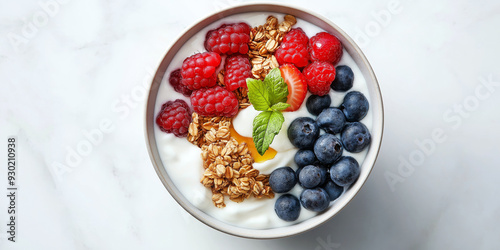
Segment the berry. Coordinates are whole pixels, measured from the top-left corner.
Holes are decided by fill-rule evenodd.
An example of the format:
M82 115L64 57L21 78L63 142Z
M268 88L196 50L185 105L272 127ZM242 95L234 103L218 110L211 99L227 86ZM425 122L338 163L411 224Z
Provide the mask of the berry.
M238 87L247 88L246 79L253 77L251 71L251 66L250 62L246 56L240 55L235 55L226 58L225 66L224 83L225 87L230 91L235 91Z
M309 165L304 167L303 168L299 174L300 185L305 188L312 188L316 187L320 185L322 172L319 167L313 165Z
M295 65L296 67L301 68L307 65L309 61L308 58L307 46L305 45L294 43L282 43L282 44L275 53L275 56L279 64L282 65L286 63L290 63Z
M330 90L330 86L336 75L335 68L331 63L327 62L313 62L304 69L303 73L307 81L307 85L310 92L315 95L323 96L328 94Z
M328 33L324 32L318 33L309 40L309 53L312 61L324 61L332 63L333 65L337 64L340 60L342 56L343 51L342 49L342 45L338 39L334 36Z
M350 185L356 181L359 176L360 172L359 164L354 158L349 156L343 157L330 168L330 177L334 183L340 186L346 186Z
M294 42L297 43L307 45L309 41L309 39L305 33L301 28L292 28L283 38L282 43Z
M220 54L225 54L229 55L237 53L243 54L247 53L249 49L248 44L250 41L250 26L245 23L236 23L234 24L225 24L216 29L212 30L207 33L204 45L207 51L211 51Z
M296 173L297 183L302 186L302 184L300 182L300 178L299 180L300 173L304 167L300 167L294 172Z
M306 34L299 28L293 29L285 35L281 44L279 48L275 51L275 56L279 64L282 65L286 63L293 63L296 67L301 68L307 65L309 61L308 46L308 38Z
M294 196L290 194L286 194L281 196L276 200L276 201L274 209L278 217L283 220L288 221L295 221L299 217L301 208L299 200Z
M357 91L353 91L346 94L344 98L343 102L340 108L341 108L345 116L347 121L359 121L365 117L369 109L369 105L368 101L365 96L361 93Z
M291 106L284 110L287 111L295 111L299 109L303 102L307 93L307 85L306 80L304 76L296 67L291 64L285 64L280 67L280 72L284 80L288 87L287 103L291 105Z
M213 87L216 83L216 70L221 62L221 57L217 53L209 52L204 52L193 55L185 59L183 63L181 72L182 78L182 84L191 90L194 90L206 87Z
M342 65L336 67L336 77L332 83L331 88L334 90L343 92L347 91L352 88L354 79L354 74L352 70L349 66Z
M191 103L193 107L194 111L203 116L219 116L232 117L236 115L238 111L239 105L238 101L234 93L220 86L216 86L212 88L206 88L193 91L191 95Z
M319 186L324 186L328 180L329 172L328 174L329 168L321 166L320 165L321 177Z
M314 145L314 152L317 158L321 163L326 164L331 164L335 162L342 154L343 150L342 145L339 139L335 136L327 133L320 136L317 140Z
M187 136L189 124L191 123L191 112L189 107L187 103L182 100L178 99L174 101L169 101L162 105L161 109L156 119L156 122L160 129L161 130L167 133L172 133L178 137L183 137Z
M303 207L308 210L316 212L320 212L325 210L327 209L329 205L330 199L327 192L324 189L320 188L317 188L313 189L304 189L301 194L300 197L300 201Z
M357 122L347 123L343 130L341 136L342 143L345 149L350 152L356 153L360 152L365 148L371 143L371 137L370 133L364 124Z
M177 69L173 71L172 71L169 77L169 82L176 92L180 93L187 97L189 97L192 92L192 90L191 90L184 85L182 83L181 69Z
M327 181L325 185L322 186L322 187L327 193L330 199L330 201L332 201L336 199L341 195L343 191L343 187L336 184L331 180L331 179Z
M311 118L307 117L299 117L292 122L288 128L288 137L291 143L295 146L301 149L305 149L312 148L319 134L319 128L315 121Z
M319 115L316 120L318 126L326 132L332 134L336 134L341 132L345 124L345 119L344 114L340 109L331 107L323 110Z
M287 166L285 167L281 167L274 170L271 174L269 178L269 184L272 190L276 193L285 193L289 191L294 187L297 182L297 177L296 179L295 171L291 168Z
M329 107L331 103L331 99L330 95L319 96L317 95L312 95L307 99L306 103L306 107L308 111L308 112L316 116L320 114L323 110L324 109Z
M301 149L297 151L294 157L295 162L299 167L303 167L309 165L313 165L318 162L317 161L316 157L313 151L308 149Z
M327 178L327 172L326 168L324 168L312 165L309 165L302 168L299 174L299 182L302 187L307 188L314 188L321 185L326 182Z

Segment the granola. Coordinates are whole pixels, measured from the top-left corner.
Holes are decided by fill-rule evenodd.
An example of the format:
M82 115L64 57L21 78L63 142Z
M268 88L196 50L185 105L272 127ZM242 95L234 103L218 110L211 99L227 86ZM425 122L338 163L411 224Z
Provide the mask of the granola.
M237 202L241 202L252 195L257 198L273 198L274 194L269 185L269 176L260 174L258 170L254 169L252 165L254 161L250 153L246 143L240 143L230 136L231 119L224 117L203 117L193 112L192 121L189 127L188 141L200 147L202 151L203 166L205 171L200 182L212 191L212 200L215 206L220 208L225 207L224 196L228 196L230 200Z
M187 137L188 141L197 146L200 147L205 144L215 142L217 138L223 138L227 140L229 137L229 129L231 125L231 118L223 117L204 117L199 115L195 112L193 112L192 117L192 121L189 126L188 131L188 135Z
M269 185L269 176L259 174L259 171L252 167L253 159L248 150L246 143L239 144L234 138L230 138L227 142L223 140L210 144L206 144L201 147L202 151L203 166L205 170L201 183L212 191L214 205L220 208L225 207L224 196L228 196L230 200L237 202L241 202L252 195L257 198L273 198L274 194Z
M273 54L278 48L285 34L289 32L292 26L296 24L296 18L291 15L285 15L283 22L279 23L277 18L273 16L268 17L265 24L251 29L250 34L250 42L248 55L251 61L252 67L252 75L257 79L264 79L270 70L279 66L277 60Z

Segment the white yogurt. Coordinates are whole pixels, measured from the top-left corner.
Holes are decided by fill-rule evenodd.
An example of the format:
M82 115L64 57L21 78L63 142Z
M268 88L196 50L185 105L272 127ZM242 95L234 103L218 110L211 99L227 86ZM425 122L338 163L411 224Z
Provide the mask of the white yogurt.
M189 202L207 214L221 221L240 227L256 229L265 229L285 226L301 222L317 214L302 208L298 219L293 222L287 222L278 218L274 211L274 203L281 194L276 194L274 199L257 199L252 197L240 203L231 202L226 196L226 208L217 208L213 205L211 191L203 186L200 182L204 169L202 165L201 150L196 146L188 142L186 138L178 138L171 134L164 133L155 125L155 135L160 156L167 172L176 186ZM189 98L175 92L168 82L168 77L173 70L180 68L184 59L196 53L205 51L203 44L206 34L209 30L219 27L222 23L246 22L252 27L264 24L268 15L274 15L282 22L284 14L268 13L250 13L234 15L217 21L202 30L183 45L168 67L159 90L155 107L155 115L159 112L163 103L169 100L181 99L190 104ZM294 112L283 112L285 119L282 129L270 146L278 152L274 158L265 162L252 164L263 174L270 174L275 168L289 166L295 170L298 168L293 159L297 150L289 141L287 135L287 128L295 118L305 116L314 117L306 111L305 100L299 110ZM251 137L253 119L258 113L253 107L249 107L240 111L233 121L234 128L242 136ZM350 91L356 90L362 93L370 100L366 82L361 72L349 54L344 50L343 56L338 65L348 65L353 71L355 77L353 87ZM297 19L297 24L293 27L301 27L310 38L323 30L301 19ZM332 99L332 106L337 107L341 104L345 93L330 91ZM366 156L368 148L359 153L350 153L345 150L343 155L353 156L361 166ZM373 116L370 108L365 118L361 121L371 132ZM289 193L299 198L302 188L297 184Z

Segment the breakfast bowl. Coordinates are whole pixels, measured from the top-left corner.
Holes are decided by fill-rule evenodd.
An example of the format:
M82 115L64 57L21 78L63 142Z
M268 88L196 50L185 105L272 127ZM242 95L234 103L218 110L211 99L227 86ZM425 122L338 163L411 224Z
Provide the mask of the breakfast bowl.
M324 17L301 8L267 3L253 3L228 8L208 16L187 29L170 47L160 64L153 79L146 104L145 131L149 154L156 172L170 194L182 208L203 223L217 230L233 235L247 238L264 239L280 238L298 234L310 230L331 219L351 201L366 181L375 163L381 144L384 120L382 98L376 77L368 61L361 50L349 36L333 23ZM329 92L332 107L342 107L347 92L358 92L368 102L369 108L359 120L370 134L369 145L353 153L343 150L345 156L356 160L358 167L356 179L342 187L342 194L328 203L328 207L318 212L299 207L298 218L284 220L275 210L276 200L287 192L276 192L272 187L270 176L277 168L288 166L295 172L299 169L294 159L298 149L290 136L291 123L300 117L316 118L307 112L306 102L312 93L308 93L296 113L283 111L284 121L280 132L276 134L268 148L275 151L273 157L261 158L250 149L251 141L245 141L243 126L252 130L252 120L259 111L248 102L247 92L234 92L238 101L235 115L229 107L231 102L227 101L219 109L232 118L203 118L197 114L193 102L193 97L200 89L185 89L188 93L173 87L171 79L189 58L203 53L207 47L208 33L230 24L246 22L253 29L250 33L250 40L255 39L257 29L270 32L269 23L274 23L271 34L280 33L279 29L302 28L309 38L320 32L326 32L336 37L343 46L343 54L337 65L348 65L354 74L354 85L349 91ZM215 141L220 133L226 136L221 147L228 154L228 138L236 143L233 152L242 153L231 159L238 161L230 163L218 159L211 173L207 160L213 152L208 149L220 154L221 150L213 149L207 142ZM175 103L171 116L180 117L181 130L177 126L175 132L159 127L158 116ZM257 57L278 49L279 45L267 40L261 47L267 47L256 53L255 44L247 51L251 63L253 78L259 78L262 71L257 69L251 54L253 49ZM247 184L240 184L244 180L232 175L242 173L239 166L251 160L252 164L243 172L249 176L251 186L247 193L236 194L231 190L244 192ZM307 190L297 184L287 191L304 205L301 192ZM213 56L205 61L225 61L228 66L228 56ZM182 75L177 76L186 88L187 69L182 68ZM222 72L214 73L214 81L221 82L226 79ZM278 63L273 55L266 66ZM201 129L205 134L201 137L196 136ZM221 178L208 179L212 175L217 175ZM326 173L331 176L330 164ZM186 112L190 115L182 117L182 112ZM224 191L220 192L219 186L224 186ZM220 88L229 88L227 83ZM295 178L301 181L299 173ZM357 123L351 120L346 123ZM226 130L218 129L227 126Z

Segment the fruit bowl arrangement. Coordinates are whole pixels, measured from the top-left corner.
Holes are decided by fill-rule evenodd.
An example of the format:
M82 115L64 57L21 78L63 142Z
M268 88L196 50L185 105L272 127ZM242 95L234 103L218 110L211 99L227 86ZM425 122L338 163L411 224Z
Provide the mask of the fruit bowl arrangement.
M190 28L172 45L159 67L150 90L146 113L146 133L151 159L162 182L179 204L196 218L215 229L238 236L253 238L277 238L304 232L326 221L340 211L357 194L373 168L380 146L383 128L383 108L379 87L371 67L361 51L348 36L328 20L296 8L272 4L249 4L231 8L207 17Z

